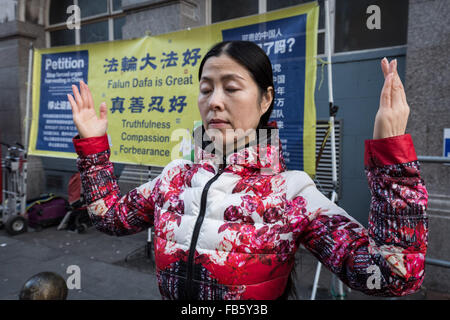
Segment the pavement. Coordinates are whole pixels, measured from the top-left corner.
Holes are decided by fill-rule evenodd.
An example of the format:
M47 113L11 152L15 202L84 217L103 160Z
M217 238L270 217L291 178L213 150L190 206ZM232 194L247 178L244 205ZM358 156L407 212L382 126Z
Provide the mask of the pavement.
M31 276L44 271L56 272L66 280L74 273L69 266L78 266L80 271L80 288L69 289L67 300L90 299L161 299L157 286L157 281L149 260L140 258L139 267L134 267L132 263L128 266L125 260L130 254L135 261L139 254L143 255L147 237L146 232L126 237L113 237L99 232L93 228L89 228L86 233L80 234L64 231L58 231L55 227L45 229L39 232L32 231L11 237L4 230L0 230L0 299L16 300L23 285Z
M21 289L24 284L31 276L44 271L56 272L73 285L73 266L79 266L80 280L79 287L70 289L66 300L161 300L158 288L153 264L147 253L147 231L135 235L120 237L110 236L102 233L91 227L84 233L80 234L67 231L57 231L55 226L39 231L31 229L26 233L14 236L8 235L5 230L0 230L0 300L17 300ZM302 248L296 254L297 263L295 280L297 292L297 299L310 299L317 261L311 254ZM370 296L344 287L345 299L354 300L392 299L405 300L422 300L429 299L450 300L450 294L432 291L423 286L418 292L405 297L395 298L383 298ZM331 300L330 285L332 281L332 274L326 268L322 268L316 298L318 300Z

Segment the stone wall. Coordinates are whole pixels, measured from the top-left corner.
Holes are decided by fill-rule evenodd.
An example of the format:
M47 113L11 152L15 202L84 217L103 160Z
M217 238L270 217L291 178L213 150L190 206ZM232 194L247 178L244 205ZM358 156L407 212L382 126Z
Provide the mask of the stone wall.
M443 128L450 128L450 27L449 23L450 11L448 0L410 0L409 9L408 34L408 41L405 88L411 110L408 131L412 135L418 156L443 156ZM429 216L429 245L426 257L450 261L450 246L449 242L450 226L450 165L427 163L421 162L422 172L429 194L428 212ZM427 265L426 274L424 285L432 289L443 292L450 292L450 269L435 266Z
M25 128L27 85L28 69L29 49L31 43L35 47L43 47L45 44L44 39L45 39L43 26L32 23L14 20L6 22L0 24L0 137L0 141L13 145L17 142L25 145ZM37 196L44 191L42 189L43 185L42 182L44 178L41 158L30 156L28 159L28 185L27 183L28 198L32 198ZM2 147L2 152L6 152L6 148Z

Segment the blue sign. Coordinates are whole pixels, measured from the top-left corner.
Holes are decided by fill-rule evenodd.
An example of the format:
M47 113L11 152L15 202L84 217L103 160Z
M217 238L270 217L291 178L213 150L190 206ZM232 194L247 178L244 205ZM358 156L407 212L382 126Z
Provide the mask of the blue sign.
M41 70L40 104L38 136L37 140L36 149L63 152L75 152L72 139L78 133L73 121L71 106L67 98L67 94L72 93L72 84L77 84L82 80L87 84L88 66L88 50L69 52L42 55Z
M306 30L307 14L297 16L230 29L222 30L223 40L242 40L254 42L264 49L272 63L275 97L271 119L276 121L280 130L279 134L282 144L283 156L289 170L303 170L303 135L304 103L305 97L304 90L305 78Z
M450 157L450 138L446 139L445 140L445 149L444 153L446 157Z
M444 128L444 157L450 157L450 128L446 128L445 130Z

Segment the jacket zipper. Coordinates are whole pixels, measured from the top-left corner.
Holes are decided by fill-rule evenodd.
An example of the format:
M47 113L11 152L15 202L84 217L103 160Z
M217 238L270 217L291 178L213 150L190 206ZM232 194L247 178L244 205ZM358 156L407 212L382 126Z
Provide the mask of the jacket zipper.
M204 218L206 211L206 206L207 194L212 183L216 181L223 172L225 167L225 164L224 167L220 168L214 177L209 180L206 184L202 192L201 198L201 202L200 211L195 224L190 246L187 267L187 274L185 290L185 298L191 301L193 294L193 288L192 284L193 280L194 264L194 258L199 234Z

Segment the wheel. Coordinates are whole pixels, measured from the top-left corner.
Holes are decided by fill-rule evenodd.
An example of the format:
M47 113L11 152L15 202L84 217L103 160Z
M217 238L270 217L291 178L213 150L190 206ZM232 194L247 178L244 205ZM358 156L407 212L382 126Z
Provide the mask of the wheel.
M23 233L27 231L28 226L27 221L24 217L16 215L15 216L11 216L7 221L5 225L5 228L7 232L11 235L15 235Z
M77 232L80 233L85 233L88 227L85 223L80 224L77 228Z

